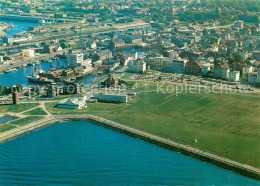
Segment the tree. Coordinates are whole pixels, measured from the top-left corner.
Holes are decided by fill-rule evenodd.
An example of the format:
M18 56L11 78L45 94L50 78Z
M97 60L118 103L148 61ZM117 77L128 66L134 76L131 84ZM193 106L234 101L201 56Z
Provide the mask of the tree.
M204 29L202 33L203 33L204 36L208 36L208 30L206 29Z
M243 61L243 57L239 54L237 52L234 56L234 61L237 62L241 63Z

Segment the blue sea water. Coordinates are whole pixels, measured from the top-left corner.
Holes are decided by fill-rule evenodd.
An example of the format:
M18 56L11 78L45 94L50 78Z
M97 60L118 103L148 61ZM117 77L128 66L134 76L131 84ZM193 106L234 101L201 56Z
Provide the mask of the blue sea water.
M13 36L18 33L23 31L28 30L29 26L36 26L37 24L38 23L24 22L17 21L11 20L2 20L1 18L0 22L8 23L9 24L13 24L14 26L14 28L6 32L7 34L7 36Z
M122 134L87 122L69 122L65 123L56 124L0 145L0 185L19 184L43 185L58 184L69 185L67 184L80 185L142 185L146 184L153 185L184 185L259 185L260 182L203 162L156 146Z
M10 121L14 120L14 118L9 116L3 116L1 117L0 118L0 125Z

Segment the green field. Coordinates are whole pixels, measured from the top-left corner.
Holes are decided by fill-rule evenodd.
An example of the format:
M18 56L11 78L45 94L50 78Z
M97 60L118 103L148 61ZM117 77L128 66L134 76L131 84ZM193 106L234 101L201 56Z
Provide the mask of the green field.
M126 104L119 104L97 103L88 104L88 109L78 110L62 109L55 108L56 103L50 103L46 104L47 109L54 114L60 114L64 115L75 114L94 114L123 124L156 135L184 144L210 152L217 155L259 168L260 168L260 161L259 157L260 151L260 97L241 94L237 95L227 94L196 94L186 93L176 96L175 93L169 94L157 94L157 92L144 92L140 94L139 98ZM191 142L197 137L198 143Z
M14 128L15 128L15 126L8 124L3 124L1 125L0 126L0 133L3 132L10 130Z
M33 110L31 110L29 111L24 113L24 115L47 115L45 111L41 108L37 108Z
M0 105L0 113L6 113L8 112L19 113L33 108L39 106L39 104L37 103L23 103L25 104L11 105Z

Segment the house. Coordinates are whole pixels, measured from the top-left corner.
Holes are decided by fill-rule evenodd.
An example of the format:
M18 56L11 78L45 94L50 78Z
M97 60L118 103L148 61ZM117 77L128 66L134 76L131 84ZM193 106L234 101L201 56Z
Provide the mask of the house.
M187 62L185 68L185 74L197 75L201 73L202 64L199 62Z
M86 106L86 97L72 97L74 98L69 98L62 100L58 103L57 108L61 108L74 109L79 109L86 108L87 104Z
M224 79L228 79L228 77L230 70L229 66L226 62L225 64L219 64L214 67L213 73L213 77L216 78Z
M142 36L140 35L128 35L130 36L126 36L125 39L124 37L125 43L130 44L138 44L144 42L142 40Z
M125 41L119 38L115 39L114 39L110 41L109 46L109 47L113 49L113 48L117 48L125 46Z
M86 47L90 49L96 49L97 47L97 45L95 41L94 40L90 40L86 42Z
M146 71L146 64L143 60L139 59L138 60L130 61L128 63L128 70L126 71L131 72L138 73L142 73Z
M229 72L228 81L233 82L238 82L240 78L240 71L231 71L233 72Z
M210 70L210 65L208 62L207 64L203 64L201 68L201 73L204 75L208 74L208 73Z
M107 49L105 50L103 50L94 54L92 58L93 61L104 60L109 59L107 58L112 58L112 56L113 56L111 51Z

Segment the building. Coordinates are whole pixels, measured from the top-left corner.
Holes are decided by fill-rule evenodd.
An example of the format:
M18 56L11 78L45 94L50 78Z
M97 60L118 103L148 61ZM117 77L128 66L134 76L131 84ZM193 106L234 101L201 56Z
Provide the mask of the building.
M103 86L105 87L109 87L107 88L112 87L117 87L119 85L119 81L114 75L110 73L109 76L105 82L104 80Z
M248 74L248 82L251 84L260 84L260 72L258 69L258 72L252 72Z
M94 40L90 40L86 42L86 47L90 49L96 49L97 47L97 45L95 41Z
M201 69L201 73L204 75L205 75L209 74L207 73L210 72L210 64L206 64L202 65Z
M35 57L35 51L31 49L26 49L28 50L24 50L24 53L25 57Z
M230 72L228 77L228 81L233 82L238 82L240 78L240 71L234 71Z
M142 40L142 36L140 35L128 35L130 36L126 36L124 39L127 44L138 44L144 42Z
M74 68L80 66L80 64L83 62L84 58L83 60L83 55L82 53L78 53L74 54L75 53L71 53L67 56L69 56L69 63L72 68Z
M74 109L79 109L86 108L87 106L86 101L86 97L72 97L74 98L69 98L62 100L58 103L57 108L61 108Z
M187 62L185 68L185 74L197 75L201 73L202 64L199 62Z
M213 72L213 77L219 79L228 79L229 74L230 70L229 66L226 62L225 64L221 64L215 65Z
M143 60L139 59L140 60L129 61L128 64L128 70L126 71L130 72L137 73L142 73L146 71L146 64Z
M43 53L51 53L49 54L53 53L53 48L48 45L46 45L45 47L44 45L43 51L42 49Z
M100 102L115 103L127 103L128 101L128 97L127 95L123 95L109 94L104 94L100 93L102 94L95 94L94 97L96 99Z
M107 49L108 50L103 50L94 54L92 58L93 61L103 60L101 61L108 59L113 57L111 56L113 56L111 51Z
M188 61L187 59L173 59L173 68L174 72L172 73L183 74L185 73L185 67Z
M256 72L252 72L248 74L248 82L251 84L256 84L257 82L258 77L258 73Z
M109 47L113 49L113 48L117 48L125 46L125 41L119 38L115 39L114 39L110 41L109 46Z
M163 68L165 59L166 60L170 58L163 57L162 56L158 57L150 58L148 62L147 61L148 66L149 64L151 69L161 71Z
M3 56L0 56L0 64L4 62Z
M249 73L252 73L254 69L253 66L245 66L247 67L242 67L242 75L243 77L247 77Z

